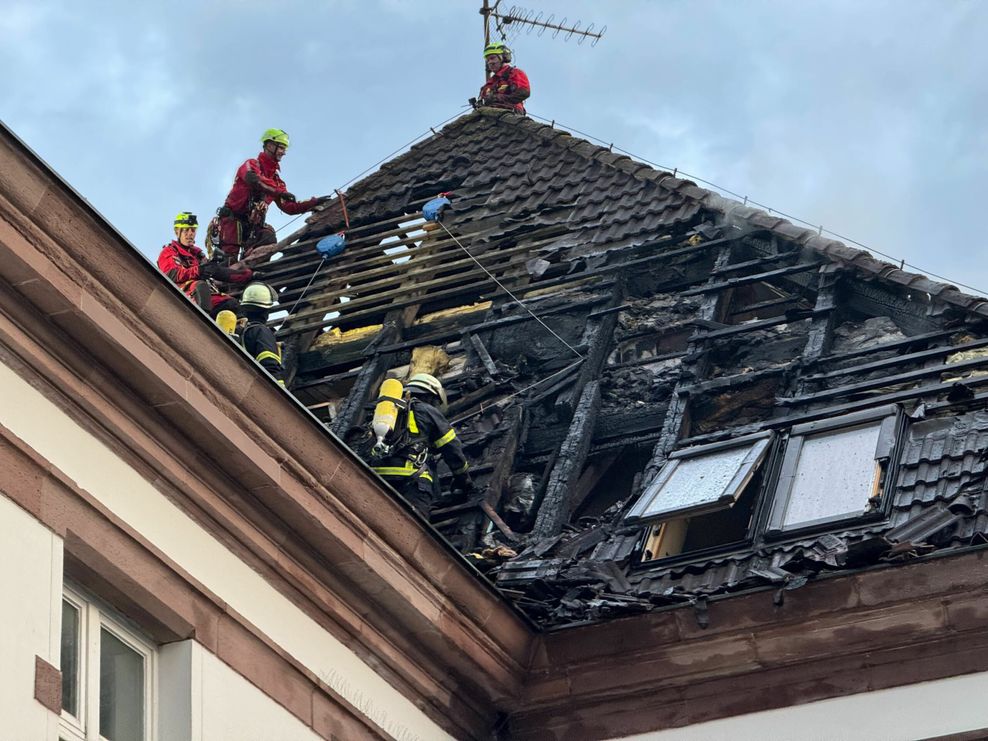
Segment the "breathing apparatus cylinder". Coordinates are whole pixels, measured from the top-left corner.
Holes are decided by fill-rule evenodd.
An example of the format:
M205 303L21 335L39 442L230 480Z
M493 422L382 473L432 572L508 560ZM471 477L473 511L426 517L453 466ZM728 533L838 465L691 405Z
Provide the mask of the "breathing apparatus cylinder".
M372 423L372 427L376 440L374 451L380 453L387 453L385 439L389 432L394 431L398 416L399 404L403 404L403 395L404 391L402 383L397 379L386 379L381 386L377 403L375 407Z

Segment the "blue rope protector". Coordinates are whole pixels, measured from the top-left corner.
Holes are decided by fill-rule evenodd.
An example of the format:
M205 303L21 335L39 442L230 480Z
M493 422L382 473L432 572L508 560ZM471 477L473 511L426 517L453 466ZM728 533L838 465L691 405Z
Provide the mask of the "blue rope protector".
M423 208L423 217L430 222L437 222L441 220L444 211L451 206L451 201L444 195L440 195L426 203Z
M316 250L325 260L336 256L342 253L346 246L346 240L344 234L340 233L327 236L318 241L316 245Z

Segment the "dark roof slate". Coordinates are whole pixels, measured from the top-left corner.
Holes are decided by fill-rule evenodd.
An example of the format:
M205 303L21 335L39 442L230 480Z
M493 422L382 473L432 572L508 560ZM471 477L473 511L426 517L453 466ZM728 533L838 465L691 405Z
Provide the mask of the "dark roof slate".
M727 222L765 230L810 249L869 278L879 278L933 296L954 307L988 317L988 301L877 258L870 253L703 188L694 183L636 161L558 129L506 111L483 109L462 116L357 184L350 191L353 211L378 214L402 212L416 186L463 177L464 183L456 189L461 197L486 190L492 179L499 185L487 206L497 205L510 213L544 208L547 202L574 203L574 211L560 217L570 228L595 228L589 240L595 246L629 244L671 224L693 222L700 214L717 214ZM414 171L418 163L425 163L420 182L395 182L398 171ZM339 224L322 222L318 215L311 221L309 235L328 232ZM606 202L617 208L602 209Z

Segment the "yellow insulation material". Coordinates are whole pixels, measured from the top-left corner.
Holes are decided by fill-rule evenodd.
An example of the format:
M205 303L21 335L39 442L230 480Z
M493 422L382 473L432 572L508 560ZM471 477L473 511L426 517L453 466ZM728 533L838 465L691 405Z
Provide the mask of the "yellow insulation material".
M321 334L313 343L312 347L322 347L343 344L356 340L368 337L380 331L383 325L376 324L345 331L335 328Z

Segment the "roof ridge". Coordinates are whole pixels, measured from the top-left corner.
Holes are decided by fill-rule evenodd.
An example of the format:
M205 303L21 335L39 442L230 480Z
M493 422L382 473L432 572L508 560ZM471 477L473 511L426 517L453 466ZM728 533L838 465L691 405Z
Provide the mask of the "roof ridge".
M580 136L505 110L482 109L475 112L480 116L493 118L540 135L550 131L555 133L546 138L558 142L564 136L574 143L564 148L579 155L619 170L637 179L646 180L697 202L705 208L721 214L726 218L739 219L817 252L838 263L904 287L911 288L984 317L988 317L988 298L965 293L954 285L933 280L924 274L908 271L863 249L852 247L839 240L825 237L816 230L794 224L789 220L724 196L714 191L623 154L617 154ZM458 123L470 118L469 114L452 123Z

